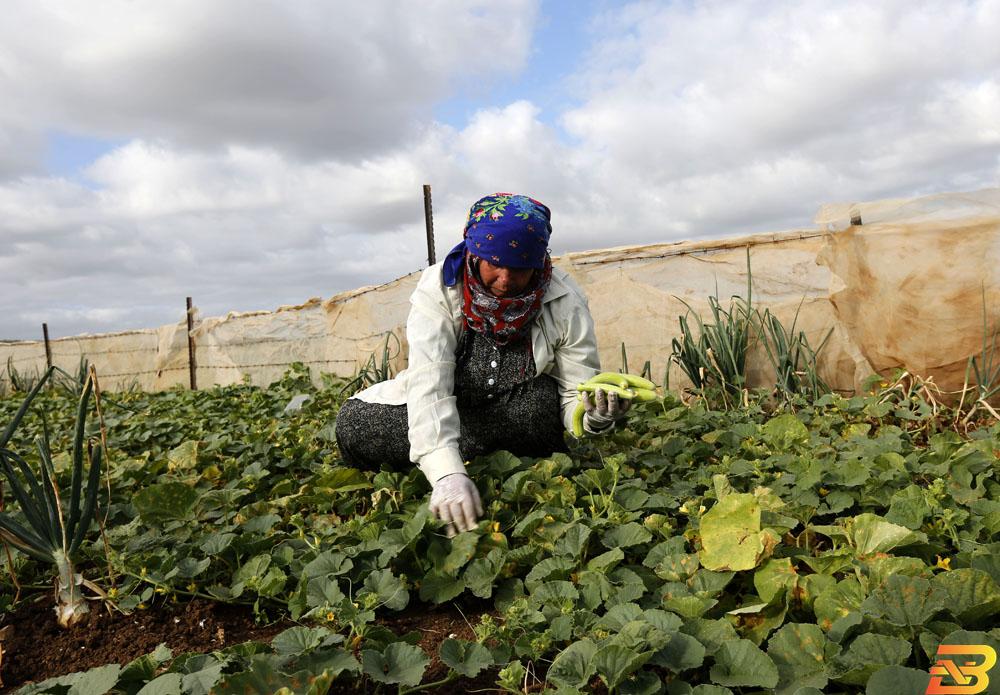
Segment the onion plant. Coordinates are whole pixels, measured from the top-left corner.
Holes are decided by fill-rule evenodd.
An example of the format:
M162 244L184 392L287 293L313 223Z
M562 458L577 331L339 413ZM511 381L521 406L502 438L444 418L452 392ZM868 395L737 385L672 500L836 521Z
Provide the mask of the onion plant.
M79 399L72 448L72 475L68 496L59 488L53 463L47 426L43 426L43 434L36 439L40 462L39 476L22 456L8 448L9 441L44 383L51 377L54 369L49 369L38 381L0 437L0 468L20 509L20 518L8 512L0 512L0 538L32 558L55 565L56 570L55 587L57 620L62 627L71 627L89 611L80 588L86 583L74 568L74 558L95 515L101 468L101 448L88 445L86 456L84 450L86 419L89 401L93 388L93 374L88 378ZM85 459L89 460L89 472L84 476Z
M731 296L728 310L722 307L717 294L708 297L712 321L703 321L700 315L688 304L681 300L688 309L687 315L678 317L681 339L673 338L671 359L678 364L691 381L695 388L703 392L707 386L718 386L724 402L728 407L727 395L737 397L746 386L746 358L752 333L755 312L752 307L752 276L750 268L749 249L747 249L747 292L746 299L737 295ZM692 316L698 326L697 335L687 318Z
M766 308L763 313L758 313L759 323L759 336L775 374L775 389L788 402L798 395L804 395L813 400L830 391L829 385L818 375L817 358L833 332L832 328L828 331L818 347L813 349L804 331L796 331L797 318L803 302L799 303L790 329L786 329L779 319Z
M387 332L381 351L380 359L376 360L377 352L371 353L365 365L359 368L357 374L342 387L341 393L349 396L374 384L389 380L393 377L391 363L399 354L401 347L399 339L393 332ZM390 341L395 341L395 348L390 348Z

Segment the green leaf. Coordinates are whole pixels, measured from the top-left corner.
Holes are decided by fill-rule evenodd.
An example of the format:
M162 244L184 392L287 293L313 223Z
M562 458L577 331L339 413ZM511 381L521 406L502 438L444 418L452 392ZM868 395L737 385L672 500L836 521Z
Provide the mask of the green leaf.
M648 661L653 652L644 652L638 653L631 649L616 645L611 645L598 649L593 657L592 662L597 673L606 684L610 690L616 689L622 681Z
M190 440L182 443L167 453L168 470L172 472L178 471L185 472L197 468L198 441L194 440Z
M335 551L324 551L319 554L303 568L303 575L308 578L320 577L324 576L344 574L353 568L353 562L343 554Z
M816 599L814 605L814 610L819 626L828 633L836 621L847 616L853 612L860 611L862 603L865 598L864 591L857 579L850 577L838 582L836 586L823 590Z
M271 693L285 695L326 695L336 674L327 671L317 674L306 671L300 671L293 674L279 673L268 660L259 659L253 661L250 669L237 674L227 676L212 688L212 695L244 695L248 693Z
M892 496L889 509L885 517L888 522L901 525L909 529L915 530L920 528L924 521L932 512L925 499L923 490L919 485L912 484L901 490L895 492Z
M478 558L469 563L464 572L463 579L465 586L476 596L480 598L490 598L493 592L495 580L503 567L507 552L500 548L494 548L483 558Z
M862 604L862 613L883 619L893 625L904 627L914 627L921 626L947 607L947 594L926 579L901 575L891 575L884 584L877 588Z
M851 685L863 685L868 682L872 674L885 666L904 664L911 654L912 646L909 641L894 637L877 634L863 634L856 638L846 650L832 660L830 674L837 681Z
M136 695L180 695L182 692L182 675L177 673L166 673L149 682L136 693ZM98 691L80 691L83 692L92 693L92 695L98 695Z
M70 688L69 695L103 695L116 685L121 671L120 664L112 664L92 669L78 676Z
M277 635L271 642L272 647L278 655L290 655L307 653L321 646L326 638L333 634L329 629L322 627L312 628L297 626L288 629Z
M443 564L440 569L444 572L453 576L474 557L479 539L479 536L471 532L464 532L457 535L451 539L451 550L445 558Z
M226 661L218 661L212 665L194 672L183 675L181 683L181 692L187 695L209 695L212 689L222 677L222 673L226 665Z
M463 676L470 678L475 677L480 671L493 665L493 659L489 650L480 643L448 638L442 643L440 649L440 659L449 667Z
M210 566L211 562L209 558L203 558L199 560L190 557L186 557L179 561L176 566L178 576L189 579L197 576L203 573Z
M465 587L464 580L436 570L432 570L426 574L420 584L419 595L421 600L436 603L441 603L453 599L464 591Z
M810 437L809 432L805 425L793 414L784 414L772 418L761 427L761 438L773 448L779 451L786 451L808 443Z
M915 543L926 542L927 538L923 533L916 532L889 522L874 514L866 513L855 517L852 522L848 524L848 533L852 543L859 555L869 555L877 553L884 553L898 547Z
M978 569L964 568L940 573L933 578L932 583L946 593L948 598L947 609L964 625L975 623L1000 612L1000 588L990 575Z
M591 533L591 529L582 524L577 523L570 526L565 533L556 543L554 549L554 555L566 555L575 558L582 557Z
M927 671L923 671L894 665L885 667L878 671L869 679L866 689L866 695L911 695L925 693L930 679L930 675Z
M769 640L767 652L777 667L779 678L777 690L778 695L793 695L801 687L825 688L828 681L825 671L828 662L838 651L837 646L828 641L821 629L816 624L802 624L790 623L781 627Z
M683 633L692 636L705 646L706 654L714 656L724 643L738 639L738 635L734 627L728 620L722 619L712 620L701 618L694 618L685 621L681 629Z
M726 686L775 688L779 679L778 670L771 658L750 641L743 639L724 643L715 655L716 664L711 668L710 677L714 683Z
M602 542L607 548L626 548L648 542L652 539L653 535L650 531L640 524L635 522L631 522L620 526L614 526L603 535Z
M134 659L122 669L118 679L119 685L131 683L144 683L152 679L160 665L172 658L172 653L165 643L161 643L151 652Z
M679 582L686 581L697 572L700 565L698 556L694 554L672 554L664 557L653 569L657 576L669 582Z
M639 670L628 676L621 684L617 692L623 695L659 695L663 690L663 684L660 678L655 673L643 670Z
M770 559L757 569L754 575L753 582L759 596L764 602L769 603L777 596L796 584L799 576L788 557L781 559Z
M365 590L377 596L378 602L392 610L400 611L405 608L409 600L409 594L402 580L394 576L389 568L370 573L366 578L363 585Z
M418 647L402 642L393 642L382 652L371 650L362 650L362 668L364 673L380 683L395 684L414 686L420 683L424 672L430 661L426 654Z
M308 580L306 591L306 604L309 608L328 607L337 607L345 600L345 596L339 587L338 580L334 577L319 577L314 579Z
M655 653L651 659L651 663L665 668L675 673L699 667L704 661L706 650L704 646L695 638L683 633L678 632L671 635L670 642Z
M569 578L572 570L576 567L576 562L568 558L562 557L549 557L536 564L524 578L525 585L530 591L536 586L549 580L564 580Z
M751 569L757 566L765 548L760 531L760 506L754 495L738 493L729 495L715 504L701 519L700 525L702 546L699 556L702 565L709 570L730 570L735 571Z
M227 549L232 543L236 536L233 533L225 532L221 533L212 534L206 537L199 547L206 555L211 556L219 555Z
M141 490L132 498L132 502L144 523L155 527L165 521L189 519L198 497L198 492L188 485L180 482L167 482L149 486Z
M624 560L624 552L619 548L615 548L588 560L586 567L587 570L604 573L607 573Z
M316 488L325 488L335 492L347 492L370 488L372 485L363 472L350 468L336 468L315 481Z

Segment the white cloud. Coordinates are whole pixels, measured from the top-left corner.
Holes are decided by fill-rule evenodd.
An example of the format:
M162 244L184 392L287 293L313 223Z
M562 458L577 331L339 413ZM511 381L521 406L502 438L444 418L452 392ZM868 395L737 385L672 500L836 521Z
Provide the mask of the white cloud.
M358 157L399 144L419 130L435 101L444 97L455 81L473 74L486 81L514 73L524 67L536 13L536 0L439 0L416 3L375 0L364 2L282 2L278 0L186 0L164 3L105 0L101 2L18 2L7 5L0 29L0 92L4 104L0 128L32 130L42 126L88 135L166 140L211 149L230 144L261 145L289 150L309 159Z
M256 3L244 27L224 23L241 3L107 4L93 12L71 5L16 5L21 32L0 28L0 96L18 103L0 113L0 135L54 127L112 135L127 142L88 167L85 184L39 175L2 178L5 171L27 171L35 152L27 137L18 155L0 155L0 292L9 321L1 337L33 336L44 319L55 334L156 325L178 319L187 295L208 315L277 306L401 276L426 264L421 184L432 183L438 257L458 241L470 203L498 189L530 193L553 208L554 252L807 226L820 203L1000 186L1000 2L850 3L638 3L614 8L595 20L597 41L570 82L576 104L561 114L544 113L528 97L482 105L462 127L435 123L428 113L453 83L497 80L525 67L536 5L521 0L510 3L339 3L336 23L328 5Z

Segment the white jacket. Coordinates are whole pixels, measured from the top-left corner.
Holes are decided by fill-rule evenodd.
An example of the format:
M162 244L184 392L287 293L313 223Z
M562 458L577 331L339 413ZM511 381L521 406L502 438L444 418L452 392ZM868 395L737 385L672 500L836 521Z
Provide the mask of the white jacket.
M454 387L457 345L463 326L461 282L449 288L443 283L441 262L424 270L410 299L412 306L407 321L408 367L391 380L376 384L353 396L366 402L408 406L408 429L411 461L415 461L431 483L446 475L466 471L459 450L459 418ZM572 415L577 403L576 386L600 372L594 325L584 293L566 272L554 267L550 282L542 301L542 309L531 325L531 336L536 375L548 374L558 382L563 422L566 429L572 432Z

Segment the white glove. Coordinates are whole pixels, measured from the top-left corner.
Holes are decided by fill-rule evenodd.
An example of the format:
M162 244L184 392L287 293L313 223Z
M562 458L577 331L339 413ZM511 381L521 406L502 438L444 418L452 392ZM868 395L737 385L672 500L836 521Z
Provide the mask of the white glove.
M478 490L472 480L464 473L454 473L445 476L432 483L432 492L429 505L430 511L439 519L447 524L447 534L450 538L456 535L456 531L468 531L476 527L478 516L484 513Z
M616 421L624 418L631 405L631 400L620 398L615 392L607 393L602 389L598 388L594 390L593 403L588 392L582 393L585 411L584 423L586 428L595 433L605 430Z

